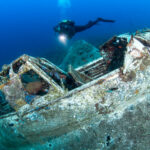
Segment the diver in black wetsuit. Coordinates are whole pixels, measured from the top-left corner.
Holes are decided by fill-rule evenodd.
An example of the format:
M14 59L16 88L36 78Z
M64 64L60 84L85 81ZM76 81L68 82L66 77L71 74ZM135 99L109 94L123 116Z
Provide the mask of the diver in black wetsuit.
M86 25L80 26L75 25L75 22L68 20L64 20L54 27L54 31L59 33L61 36L61 34L66 35L68 39L71 39L77 32L81 32L87 29L88 29L93 26L99 22L108 22L113 23L116 21L112 20L107 20L100 18L98 18L94 21L89 21Z

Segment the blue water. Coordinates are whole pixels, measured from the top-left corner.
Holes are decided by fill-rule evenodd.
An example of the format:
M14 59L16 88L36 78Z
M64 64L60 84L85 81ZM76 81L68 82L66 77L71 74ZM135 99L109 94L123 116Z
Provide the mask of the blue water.
M61 62L57 59L62 57L64 53L73 42L80 39L83 39L97 46L103 42L107 40L112 36L118 34L126 32L133 32L139 29L150 27L150 18L149 20L150 13L149 8L150 4L150 0L72 0L68 0L69 4L63 5L67 0L61 0L64 3L58 4L58 0L0 0L0 67L4 64L8 64L19 56L25 53L34 56L40 56L45 57L49 59L55 63L59 63ZM54 26L62 19L69 19L73 20L78 24L86 24L89 20L93 20L98 17L116 20L116 23L112 24L108 23L101 23L95 26L90 29L83 32L79 33L69 42L67 46L64 46L58 42L57 37L53 30L53 26Z

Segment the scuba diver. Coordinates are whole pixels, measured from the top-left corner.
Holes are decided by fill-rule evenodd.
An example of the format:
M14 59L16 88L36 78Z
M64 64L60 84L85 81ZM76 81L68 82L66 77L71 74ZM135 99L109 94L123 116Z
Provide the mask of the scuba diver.
M74 24L76 23L70 20L64 20L54 27L54 31L58 33L60 34L58 35L63 35L67 36L68 39L71 39L77 32L81 32L85 30L90 28L95 25L99 22L108 22L113 23L116 21L112 20L107 20L100 18L98 18L94 21L89 21L86 25L80 26Z

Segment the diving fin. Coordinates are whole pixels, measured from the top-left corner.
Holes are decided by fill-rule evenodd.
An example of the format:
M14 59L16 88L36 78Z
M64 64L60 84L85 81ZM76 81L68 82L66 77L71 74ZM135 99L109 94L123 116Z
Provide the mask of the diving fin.
M99 21L106 22L114 23L116 21L114 20L107 20L102 18L98 18Z

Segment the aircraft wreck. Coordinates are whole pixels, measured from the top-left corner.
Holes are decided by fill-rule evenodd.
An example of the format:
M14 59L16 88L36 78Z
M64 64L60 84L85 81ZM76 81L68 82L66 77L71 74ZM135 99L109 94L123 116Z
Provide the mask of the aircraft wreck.
M0 73L0 146L4 149L13 148L32 149L80 149L84 150L91 149L120 149L124 150L129 149L143 149L148 150L149 145L150 103L150 82L149 78L150 72L150 31L146 30L138 33L135 36L126 34L114 37L100 46L101 57L77 68L73 68L70 64L67 73L49 61L43 58L36 58L26 55L21 56L9 65L3 67L3 69Z

